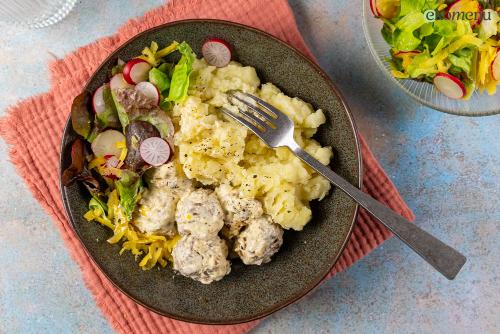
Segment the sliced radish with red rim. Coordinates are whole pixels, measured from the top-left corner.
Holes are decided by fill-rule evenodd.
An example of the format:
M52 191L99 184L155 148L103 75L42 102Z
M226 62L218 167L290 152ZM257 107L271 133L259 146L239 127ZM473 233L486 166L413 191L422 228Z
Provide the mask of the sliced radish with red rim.
M500 81L500 48L497 48L497 52L495 57L491 65L491 75L494 81Z
M453 99L462 99L466 94L466 89L464 84L459 79L452 75L445 73L438 73L434 79L434 83L437 89L446 96Z
M221 39L217 38L211 38L204 43L202 47L202 53L204 58L208 64L214 66L219 67L223 67L229 64L232 55L230 45L225 41Z
M123 88L129 88L133 86L126 82L122 73L118 73L111 78L110 83L110 88L113 90L115 90Z
M168 143L163 139L159 137L151 137L146 139L141 143L140 148L140 154L142 159L148 164L156 167L165 164L169 159L171 155L171 149Z
M96 89L96 90L93 95L92 102L93 109L96 114L100 114L104 112L105 110L105 104L103 94L104 89L109 86L109 84L105 84Z
M107 130L98 134L96 138L92 141L91 147L93 152L96 157L101 157L112 156L119 157L123 149L117 147L117 143L121 142L125 143L125 136L120 132L116 130Z
M135 87L135 91L136 90L152 100L154 100L156 104L159 104L160 100L160 93L157 87L153 84L149 82L146 81L138 83Z
M377 12L376 1L377 0L369 0L370 2L370 8L372 12L375 17L379 17L380 15L381 14Z
M375 17L380 17L384 18L389 19L396 17L399 11L400 5L400 0L370 0L370 7L372 12Z
M151 65L143 59L136 58L131 60L126 63L123 69L123 75L125 80L130 84L137 84L148 80L149 72Z
M399 51L394 54L394 56L399 57L405 56L408 55L408 56L417 55L423 53L420 51L416 50L414 51Z
M449 6L447 11L445 17L450 20L461 20L465 18L470 24L473 29L479 25L482 20L482 16L483 8L479 1L475 0L472 1L468 0L457 0Z
M114 155L107 155L104 157L106 161L105 164L107 168L117 168L120 162L120 160Z

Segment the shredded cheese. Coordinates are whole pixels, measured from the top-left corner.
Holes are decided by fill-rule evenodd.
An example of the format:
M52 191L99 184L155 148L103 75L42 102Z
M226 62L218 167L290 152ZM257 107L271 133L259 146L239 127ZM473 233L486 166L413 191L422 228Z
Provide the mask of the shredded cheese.
M113 236L106 240L111 244L115 244L123 241L120 255L129 250L136 258L143 256L138 265L144 270L149 270L158 264L163 267L167 266L168 261L173 262L171 254L173 249L180 238L179 234L169 239L161 235L147 235L137 230L128 220L125 216L119 202L117 191L113 190L109 195L108 202L108 215L100 208L94 208L88 211L84 216L88 221L96 221L107 227L113 231Z
M127 147L125 142L121 141L116 142L116 148L121 149L125 148Z
M89 162L88 167L89 169L93 169L102 165L104 165L106 161L105 160L103 157L97 157L95 158Z
M150 65L155 67L159 65L160 59L177 50L178 45L179 43L175 41L168 46L158 51L158 44L153 41L149 47L145 47L142 51L142 55L135 58L146 60Z
M128 150L127 150L126 146L125 148L123 148L120 155L119 159L122 163L124 161L127 155Z
M478 85L479 90L482 92L486 91L489 95L493 95L496 93L497 87L498 82L494 80L491 71L491 66L497 54L497 42L493 40L489 40L479 48L478 61L478 68L476 81Z

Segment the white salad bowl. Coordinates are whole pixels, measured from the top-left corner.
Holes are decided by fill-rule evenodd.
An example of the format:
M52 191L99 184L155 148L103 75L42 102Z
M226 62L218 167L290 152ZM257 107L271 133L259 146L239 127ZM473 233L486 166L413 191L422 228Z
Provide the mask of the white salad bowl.
M381 33L383 21L375 17L372 13L369 0L363 0L363 30L371 53L380 69L385 74L387 78L409 95L421 103L436 110L456 115L467 116L486 116L500 113L500 91L490 97L486 92L481 94L477 89L469 100L456 100L448 98L437 90L433 84L429 83L406 79L403 80L394 78L390 71L390 66L386 59L390 57L390 47L384 39Z

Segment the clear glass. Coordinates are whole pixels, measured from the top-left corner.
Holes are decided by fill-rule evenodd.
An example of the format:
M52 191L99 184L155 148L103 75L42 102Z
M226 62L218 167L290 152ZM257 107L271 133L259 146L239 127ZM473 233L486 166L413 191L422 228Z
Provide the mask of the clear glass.
M466 101L462 100L454 100L449 98L437 91L433 84L411 80L403 80L395 79L390 72L389 64L385 59L390 57L390 47L385 41L382 36L381 31L383 25L382 21L374 17L371 11L369 0L363 0L363 30L371 52L378 66L386 75L386 76L400 88L421 103L437 110L457 115L468 116L486 116L500 113L500 87L495 95L491 96L487 95L487 93L481 94L476 90L470 100Z
M0 21L13 24L16 24L32 28L42 28L56 23L63 19L73 8L77 0L0 0Z

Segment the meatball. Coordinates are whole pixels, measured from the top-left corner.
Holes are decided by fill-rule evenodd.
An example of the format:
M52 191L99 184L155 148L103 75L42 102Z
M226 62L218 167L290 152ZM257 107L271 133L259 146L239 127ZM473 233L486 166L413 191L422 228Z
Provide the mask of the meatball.
M217 236L213 236L208 239L200 239L190 235L185 235L178 242L172 252L173 260L173 268L182 275L193 279L205 284L209 284L215 281L219 281L231 271L230 263L227 259L228 250L224 241Z
M234 250L240 257L244 264L249 265L259 265L270 262L272 257L279 249L283 242L283 231L281 227L273 222L270 216L265 215L263 217L249 221L247 226L237 237L234 244Z
M164 187L165 188L154 188L149 190L145 190L139 203L139 206L134 215L134 223L141 232L148 234L162 234L170 237L176 235L175 216L175 210L179 197L168 188Z
M237 190L226 184L223 184L215 190L217 194L225 213L225 218L224 235L229 238L231 238L239 234L242 228L246 225L248 220L259 218L263 215L263 211L261 203L258 200L245 198L241 198Z
M176 219L180 236L190 234L201 239L206 239L217 235L223 226L223 220L224 216L222 208L218 199L213 191L205 189L198 189L181 198L177 205Z
M148 171L149 189L144 192L134 216L134 223L141 232L148 234L162 234L170 237L176 234L177 230L175 224L175 214L178 201L183 195L192 191L193 187L192 182L183 175L181 170L177 169L173 163L169 163L157 168L153 168Z
M147 180L150 187L167 187L173 190L180 197L181 197L188 192L191 192L194 188L193 183L190 179L186 178L180 166L179 166L173 162L170 162L159 167L150 169L147 173Z

